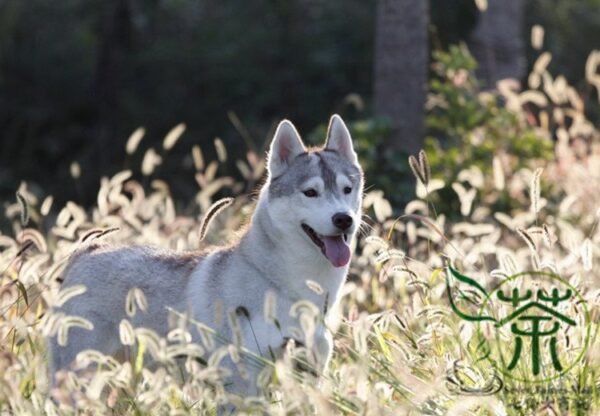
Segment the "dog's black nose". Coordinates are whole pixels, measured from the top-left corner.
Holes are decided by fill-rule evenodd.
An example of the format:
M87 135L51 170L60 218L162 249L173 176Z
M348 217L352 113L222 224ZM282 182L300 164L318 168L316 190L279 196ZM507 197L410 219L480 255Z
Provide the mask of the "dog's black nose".
M352 217L344 213L337 213L333 215L332 220L333 224L338 228L344 231L346 230L352 225L353 221Z

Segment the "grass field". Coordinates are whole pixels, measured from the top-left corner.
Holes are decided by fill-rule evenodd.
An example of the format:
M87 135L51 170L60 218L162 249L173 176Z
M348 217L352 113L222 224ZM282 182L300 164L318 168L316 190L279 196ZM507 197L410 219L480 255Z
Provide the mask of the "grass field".
M180 250L227 242L252 213L252 199L243 191L264 172L263 156L249 152L246 160L235 163L246 179L242 182L219 173L228 156L221 142L216 144L219 160L205 161L198 146L191 151L199 189L196 199L176 209L166 181L135 180L139 172L123 171L101 181L96 206L87 211L71 201L64 207L52 207L52 198L34 194L23 183L14 202L6 206L5 215L13 226L13 234L0 236L0 414L199 414L215 412L216 406L232 399L241 411L280 414L349 414L353 415L416 414L443 415L599 414L600 356L597 339L600 310L600 276L597 271L600 209L600 149L598 132L577 109L561 107L574 122L538 127L555 149L553 160L530 160L524 167L518 156L498 147L489 168L466 164L455 177L447 177L431 169L424 154L410 162L417 179L417 199L394 210L381 191L370 188L364 198L365 224L357 244L337 321L330 325L335 333L335 351L328 373L319 379L294 371L291 359L267 363L259 381L268 393L265 397L236 400L226 395L217 365L226 356L241 353L235 348L221 348L202 363L188 358L182 374L173 357L183 350L192 355L205 347L185 345L186 334L172 333L168 344L151 333L124 323L121 327L122 342L145 350L123 363L89 351L81 356L80 365L98 362L98 370L86 375L64 374L56 396L65 400L60 406L48 399L46 335L68 340L69 327L88 325L75 317L56 316L47 309L77 295L77 291L62 291L57 280L71 252L90 242L150 244ZM554 374L546 355L553 341L559 363L575 363L569 371L549 381L535 384L510 378L491 365L494 349L511 352L516 342L509 330L495 330L489 323L464 319L453 310L450 298L466 317L506 313L501 307L484 308L481 288L489 293L513 274L534 270L556 274L578 294L560 304L560 311L578 321L573 326L541 341L542 361L541 376L552 378ZM214 220L204 241L200 241L200 222L219 190L236 195L235 202ZM526 374L533 366L527 340L514 374ZM148 152L140 172L147 179L160 160L156 152ZM444 190L456 197L456 212L440 212ZM449 264L478 285L456 279L447 287ZM143 295L133 293L127 306L134 311L144 307ZM182 131L179 126L165 138L164 149L174 145ZM127 143L127 152L134 152L140 139L138 131ZM526 290L534 282L524 279L509 288ZM158 369L149 365L149 359L163 363ZM478 135L472 135L469 145L477 146ZM205 333L205 343L211 343L211 333ZM289 356L302 355L298 347Z

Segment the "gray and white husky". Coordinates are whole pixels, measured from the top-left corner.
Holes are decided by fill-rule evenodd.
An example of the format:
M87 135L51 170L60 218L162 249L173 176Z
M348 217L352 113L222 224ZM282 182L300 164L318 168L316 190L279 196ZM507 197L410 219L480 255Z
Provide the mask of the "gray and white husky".
M86 285L86 292L67 301L58 311L68 315L80 316L92 322L93 330L70 328L67 346L60 346L55 337L50 340L50 369L52 378L56 370L70 368L78 353L89 348L110 355L118 355L123 351L118 328L123 319L129 319L134 327L146 327L165 337L171 328L168 310L178 311L212 328L225 339L240 338L244 348L267 359L282 355L287 341L291 339L309 348L316 360L315 372L324 370L332 351L332 337L324 323L336 308L351 259L351 243L360 224L363 177L348 129L340 117L334 114L330 121L325 146L307 150L291 121L283 120L276 130L268 155L268 178L260 193L249 228L235 245L216 249L206 254L169 252L141 246L123 247L92 246L75 253L65 271L63 286ZM298 339L303 333L297 314L290 313L290 308L301 301L313 303L320 315L311 331L312 339ZM248 378L232 370L231 391L243 395L258 394L256 378L260 369L249 366ZM147 310L128 317L125 310L126 297L133 287L142 290L147 300ZM267 293L274 298L275 322L266 320L264 310ZM238 324L234 332L226 318L219 317L216 311L237 312Z

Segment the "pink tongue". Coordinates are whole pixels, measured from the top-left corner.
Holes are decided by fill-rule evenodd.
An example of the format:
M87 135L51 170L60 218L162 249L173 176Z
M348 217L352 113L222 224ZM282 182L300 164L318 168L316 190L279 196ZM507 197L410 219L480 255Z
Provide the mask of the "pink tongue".
M350 248L343 239L343 236L329 237L325 237L325 236L321 238L324 243L323 252L327 259L336 267L340 267L345 266L349 262L351 254L350 253Z

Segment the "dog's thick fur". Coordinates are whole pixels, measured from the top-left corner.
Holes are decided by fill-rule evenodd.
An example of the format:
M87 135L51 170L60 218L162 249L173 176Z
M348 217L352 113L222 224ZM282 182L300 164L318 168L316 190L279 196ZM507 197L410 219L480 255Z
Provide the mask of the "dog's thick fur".
M173 253L146 247L119 247L91 246L76 253L65 271L64 286L83 284L88 288L86 292L67 301L59 310L68 315L80 316L93 322L94 330L71 328L66 346L60 346L54 337L50 342L51 357L50 372L68 368L81 350L92 349L116 356L122 348L119 336L119 323L128 318L134 327L147 327L165 337L169 330L168 308L187 313L190 317L213 328L227 340L233 336L227 318L215 316L215 310L238 311L243 347L271 360L270 353L280 354L286 341L291 338L302 344L311 345L318 362L317 373L325 367L332 351L332 338L324 324L325 319L318 320L313 343L298 338L299 319L290 315L290 306L301 300L312 302L325 316L333 312L340 296L340 290L346 278L350 256L350 244L360 224L363 178L348 130L340 117L335 115L331 118L325 147L307 151L293 125L285 119L277 128L269 153L267 181L262 189L248 230L235 245L215 250L204 256L191 253ZM125 312L125 298L132 288L140 288L147 298L148 309L129 319ZM249 382L233 372L231 391L244 395L259 393L255 382L258 372L250 367ZM267 292L274 294L277 324L265 320L263 310ZM307 279L316 282L323 290L316 291L307 286Z

